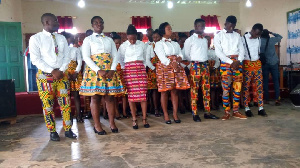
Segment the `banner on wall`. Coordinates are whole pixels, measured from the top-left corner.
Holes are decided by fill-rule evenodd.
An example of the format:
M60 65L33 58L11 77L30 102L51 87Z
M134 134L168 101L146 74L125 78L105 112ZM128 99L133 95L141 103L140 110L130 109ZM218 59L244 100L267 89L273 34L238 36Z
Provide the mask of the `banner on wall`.
M288 30L287 49L287 62L288 66L290 63L300 63L300 8L299 8L288 12L287 11Z

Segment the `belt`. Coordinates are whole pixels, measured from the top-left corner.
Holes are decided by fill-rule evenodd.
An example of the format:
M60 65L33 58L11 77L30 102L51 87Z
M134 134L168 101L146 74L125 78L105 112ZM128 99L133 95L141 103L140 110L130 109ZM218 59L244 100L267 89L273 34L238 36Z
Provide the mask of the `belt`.
M191 63L203 64L207 64L209 62L207 61L202 62L196 61L191 61Z

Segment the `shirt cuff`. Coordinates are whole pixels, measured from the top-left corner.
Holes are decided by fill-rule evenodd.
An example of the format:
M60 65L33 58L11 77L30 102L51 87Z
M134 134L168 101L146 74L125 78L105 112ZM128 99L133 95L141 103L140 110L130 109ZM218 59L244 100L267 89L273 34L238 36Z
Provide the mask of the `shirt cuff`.
M50 73L55 69L48 67L50 68L46 68L44 72L49 73Z
M232 62L234 61L229 58L228 62L227 60L226 63L230 64L234 63Z
M170 59L168 57L166 61L164 64L164 65L168 66L170 63Z
M65 72L66 68L60 68L59 70L63 72Z

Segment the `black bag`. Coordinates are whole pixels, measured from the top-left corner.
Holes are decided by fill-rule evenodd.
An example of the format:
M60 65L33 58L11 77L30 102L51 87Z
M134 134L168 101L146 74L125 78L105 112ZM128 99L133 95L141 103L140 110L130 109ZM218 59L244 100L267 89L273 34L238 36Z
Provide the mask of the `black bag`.
M266 53L266 51L269 41L270 38L268 38L266 44L264 51L264 53L261 53L259 54L261 63L263 64L261 65L265 65L267 61L265 53Z

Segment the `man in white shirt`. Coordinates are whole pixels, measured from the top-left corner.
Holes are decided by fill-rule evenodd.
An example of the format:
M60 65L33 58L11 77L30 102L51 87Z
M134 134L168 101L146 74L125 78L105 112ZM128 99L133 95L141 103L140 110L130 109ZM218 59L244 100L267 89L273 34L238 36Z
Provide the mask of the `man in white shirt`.
M196 19L194 23L194 27L195 29L194 34L189 37L184 43L186 59L191 62L190 74L191 78L190 82L191 88L191 104L193 115L193 120L196 122L202 122L199 116L197 113L198 91L201 85L203 96L203 102L205 111L204 118L209 119L217 119L219 118L210 113L210 77L208 61L208 41L203 35L205 27L205 21L202 19Z
M69 138L76 138L77 136L72 132L71 127L72 127L71 114L69 91L69 85L68 76L65 72L67 68L70 61L69 54L69 48L66 40L64 36L54 33L59 29L59 24L56 16L50 13L46 13L42 15L41 19L43 26L43 31L36 34L31 37L29 41L29 48L31 52L31 58L32 64L36 66L39 70L37 74L37 84L40 98L42 102L44 116L47 128L50 133L50 140L59 142L60 138L56 131L55 125L54 110L53 112L54 97L57 97L63 117L63 125L65 132L65 136Z
M250 89L251 79L253 79L256 86L256 90L258 98L258 105L259 109L258 111L258 115L264 116L268 116L263 108L263 87L262 66L260 59L259 61L260 46L261 42L259 37L261 36L263 29L263 25L258 23L253 26L251 31L245 34L242 39L244 46L245 50L244 69L244 81L243 85L244 97L245 113L248 117L252 117L253 115L249 107L250 97L249 91Z
M153 43L153 36L152 38L153 33L153 29L152 28L148 28L146 32L148 33L146 35L148 39L148 42L145 43L147 47Z
M233 117L243 119L247 119L247 117L243 115L239 112L240 94L242 86L243 75L242 72L242 62L244 58L244 48L241 39L240 35L234 31L236 24L237 20L235 16L228 16L225 23L225 28L215 35L214 39L214 43L216 55L220 58L221 62L220 70L222 82L223 96L223 107L225 111L225 115L222 118L222 120L228 120L230 117L230 110L231 110L230 106L229 91L230 93L231 84L233 84Z

